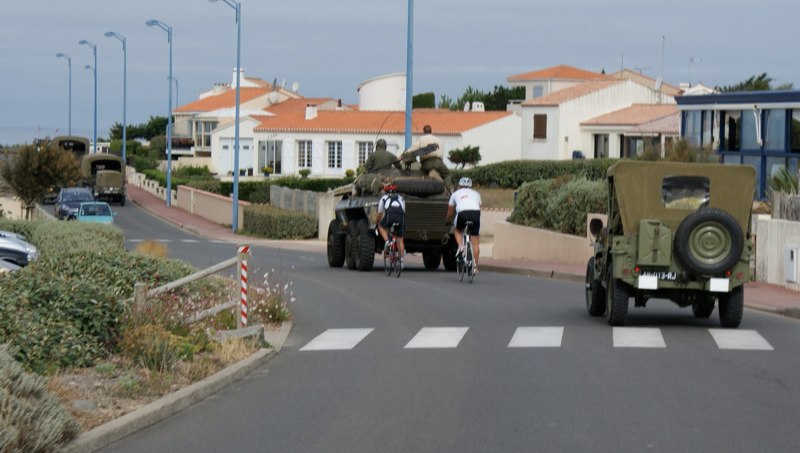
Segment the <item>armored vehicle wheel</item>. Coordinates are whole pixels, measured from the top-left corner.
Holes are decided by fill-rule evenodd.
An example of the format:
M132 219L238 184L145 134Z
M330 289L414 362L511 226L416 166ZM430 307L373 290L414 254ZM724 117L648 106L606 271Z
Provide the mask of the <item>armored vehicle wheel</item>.
M630 292L628 285L620 280L613 277L613 273L609 263L607 284L606 293L606 308L605 313L608 323L613 326L621 326L625 324L628 309Z
M732 289L730 293L719 294L719 316L722 327L737 328L741 323L743 315L743 305L744 297L743 286L740 285Z
M455 255L455 249L445 249L442 253L442 261L444 265L445 270L449 272L454 272L457 268L457 261Z
M332 219L329 225L327 236L327 254L328 262L330 267L342 267L346 258L345 248L346 244L346 234L341 228L337 219Z
M708 296L700 296L692 305L692 310L694 317L699 318L709 318L713 312L715 303L715 298Z
M594 263L596 258L591 257L587 264L585 288L586 296L586 306L588 313L592 316L601 316L606 312L605 291L600 281L596 279Z
M432 251L428 252L423 252L423 261L425 269L436 269L440 266L440 262L442 257L441 252L437 251Z
M690 214L681 222L676 231L674 242L676 254L686 267L695 272L702 274L717 274L728 270L738 262L744 249L744 239L741 227L733 216L722 210L712 208L698 210Z
M371 271L374 264L375 250L375 242L374 235L370 230L368 225L366 219L361 219L357 221L356 232L353 241L354 246L352 251L355 259L355 268L359 271Z
M120 206L125 206L126 201L126 197L127 196L124 195L120 196L119 201Z
M347 228L345 237L345 253L347 268L352 270L356 269L356 263L355 244L357 241L357 220L352 220L347 224Z
M408 195L423 196L442 194L445 190L445 186L443 182L435 179L403 179L399 178L395 181L398 188L398 192Z

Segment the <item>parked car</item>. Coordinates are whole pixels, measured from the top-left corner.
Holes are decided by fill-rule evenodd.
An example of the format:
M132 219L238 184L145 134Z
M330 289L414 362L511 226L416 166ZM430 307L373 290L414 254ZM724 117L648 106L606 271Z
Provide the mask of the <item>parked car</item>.
M31 244L25 241L11 237L0 237L0 260L13 263L19 266L25 266L38 257L38 249Z
M81 203L86 202L95 201L94 195L91 189L83 187L74 187L70 188L62 188L56 200L55 209L55 215L58 220L74 220L80 207Z
M19 240L27 242L27 239L22 235L9 231L4 230L0 230L0 238L10 238Z
M0 274L17 271L22 267L11 262L0 259Z
M76 219L81 222L108 224L113 224L114 216L117 214L111 211L110 205L106 202L85 202L81 203L76 216Z

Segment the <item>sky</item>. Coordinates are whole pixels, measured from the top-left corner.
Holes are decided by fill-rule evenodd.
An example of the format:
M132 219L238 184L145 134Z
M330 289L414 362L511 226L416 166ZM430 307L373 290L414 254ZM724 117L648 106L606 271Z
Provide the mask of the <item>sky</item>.
M800 9L797 0L743 1L560 0L554 3L529 0L415 0L413 20L413 93L434 92L438 101L444 94L455 100L470 86L486 92L506 83L506 77L562 64L595 71L614 72L623 66L675 85L686 82L725 86L767 71L777 84L792 83L800 90L800 63L796 22ZM127 123L140 125L154 115L167 116L169 53L166 31L144 25L149 18L159 20L173 27L173 77L178 80L177 102L183 106L219 82L230 82L236 62L236 26L234 9L221 1L193 0L2 0L0 23L0 144L15 144L67 133L69 116L69 74L67 60L55 56L60 52L72 57L72 134L93 136L93 77L85 66L94 64L92 49L77 42L85 39L97 45L97 135L106 138L113 123L122 123L123 77L122 43L103 34L111 30L127 37ZM241 64L246 76L298 85L302 96L340 98L346 103L357 104L359 84L376 76L406 72L408 0L242 0Z

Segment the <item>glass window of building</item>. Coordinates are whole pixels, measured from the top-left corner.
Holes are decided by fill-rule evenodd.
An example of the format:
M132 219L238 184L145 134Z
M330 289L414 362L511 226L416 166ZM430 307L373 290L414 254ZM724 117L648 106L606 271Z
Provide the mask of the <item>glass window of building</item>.
M714 122L713 120L714 116L712 111L702 111L702 139L701 146L708 146L712 144L714 136L713 132L714 126Z
M772 109L764 111L764 150L785 151L786 125L786 110L782 109Z
M688 140L690 144L697 145L701 144L702 111L696 110L692 110L685 113L684 125L686 133L683 136Z
M368 158L372 153L374 149L374 143L370 141L368 142L361 141L357 142L358 156L358 166L363 166Z
M297 142L298 168L311 168L312 162L312 142L310 141L302 140Z
M721 113L722 129L722 133L723 135L720 146L721 150L726 151L739 151L741 148L741 121L742 111L724 111Z
M328 155L328 168L342 168L342 141L332 141L327 143Z
M800 109L796 110L792 110L790 128L791 152L800 153Z
M542 97L544 89L542 85L537 85L532 87L532 97L535 98Z
M609 157L609 134L594 134L594 158L605 158Z
M533 114L533 139L547 139L547 114Z
M760 149L757 124L756 119L759 114L751 110L751 111L742 111L741 128L742 133L741 142L741 150L758 150Z

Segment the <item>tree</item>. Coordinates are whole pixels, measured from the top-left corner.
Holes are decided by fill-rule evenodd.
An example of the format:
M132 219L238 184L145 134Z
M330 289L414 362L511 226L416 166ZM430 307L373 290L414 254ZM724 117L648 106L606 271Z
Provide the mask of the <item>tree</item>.
M784 90L790 90L794 87L792 83L784 83L773 88L771 83L775 80L765 72L761 74L752 76L744 81L731 86L715 87L716 90L722 92L736 92L759 91Z
M435 108L435 95L432 91L427 93L421 93L413 96L412 101L412 108L416 109L419 108Z
M451 98L447 95L443 94L440 98L440 102L439 103L438 108L442 109L455 110L454 104L452 98Z
M158 135L165 135L168 121L167 117L163 116L150 116L148 123L142 123L137 125L129 124L126 131L126 138L130 140L138 138L149 140ZM110 127L109 136L111 140L122 140L122 126L118 121Z
M24 204L29 205L42 198L51 186L63 187L76 185L80 180L80 167L76 158L70 153L62 150L54 144L45 145L27 145L21 148L13 159L5 161L0 169L0 173Z
M448 154L448 158L453 164L460 165L462 169L468 164L474 166L482 159L479 151L480 147L478 146L467 146L463 148L451 150Z
M463 109L468 101L471 104L476 101L483 102L485 111L506 111L509 101L519 99L524 99L525 95L524 87L519 87L511 88L503 86L494 86L492 93L487 93L469 86L464 93L455 101L443 94L439 104L439 109L459 110Z

